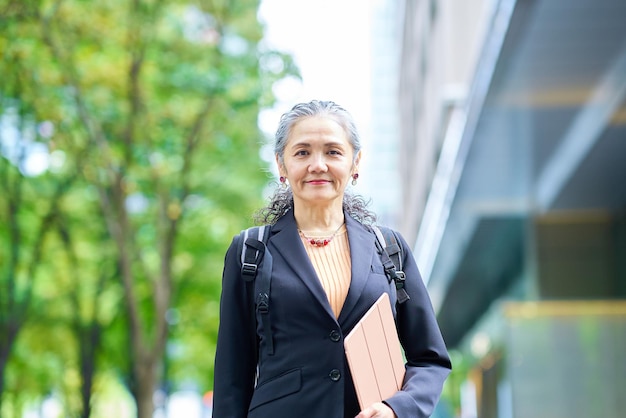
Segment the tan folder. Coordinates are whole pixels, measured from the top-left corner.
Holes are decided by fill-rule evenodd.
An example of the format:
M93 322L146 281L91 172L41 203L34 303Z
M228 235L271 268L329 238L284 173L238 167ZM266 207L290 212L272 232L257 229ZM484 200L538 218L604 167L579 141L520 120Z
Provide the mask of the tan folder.
M351 371L361 409L364 409L374 403L388 398L401 389L405 371L403 355L392 313L388 294L384 292L346 337L344 343L347 360Z

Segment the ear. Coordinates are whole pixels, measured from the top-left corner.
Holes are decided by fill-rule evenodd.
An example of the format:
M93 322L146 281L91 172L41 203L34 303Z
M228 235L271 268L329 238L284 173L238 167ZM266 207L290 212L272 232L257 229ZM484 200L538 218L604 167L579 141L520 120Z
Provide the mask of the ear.
M279 176L285 176L285 178L287 174L283 164L282 163L280 159L278 154L275 154L275 159L278 170Z
M360 150L359 150L355 157L354 161L353 166L352 174L356 173L358 170L359 165L361 160L362 155L362 151Z

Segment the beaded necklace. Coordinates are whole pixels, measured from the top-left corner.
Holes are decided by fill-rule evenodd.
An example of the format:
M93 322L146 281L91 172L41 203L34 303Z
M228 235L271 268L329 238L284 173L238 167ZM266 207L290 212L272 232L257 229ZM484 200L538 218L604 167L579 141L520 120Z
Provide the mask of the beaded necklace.
M310 244L314 246L321 247L328 245L336 235L342 227L345 224L341 224L330 237L326 238L319 237L315 238L309 237L304 234L298 227L298 230L299 234Z

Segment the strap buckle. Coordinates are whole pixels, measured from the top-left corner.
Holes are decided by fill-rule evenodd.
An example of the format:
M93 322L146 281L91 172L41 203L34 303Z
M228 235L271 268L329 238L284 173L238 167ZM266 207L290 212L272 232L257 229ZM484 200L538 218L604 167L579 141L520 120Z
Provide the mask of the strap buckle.
M242 270L241 270L243 275L254 277L256 275L257 269L258 268L256 264L248 263L243 262L242 266Z
M406 277L405 273L402 271L395 271L395 273L396 277L394 279L396 287L396 289L399 289L404 288L405 277Z
M262 314L266 314L269 313L269 297L267 293L259 293L257 299L257 311Z

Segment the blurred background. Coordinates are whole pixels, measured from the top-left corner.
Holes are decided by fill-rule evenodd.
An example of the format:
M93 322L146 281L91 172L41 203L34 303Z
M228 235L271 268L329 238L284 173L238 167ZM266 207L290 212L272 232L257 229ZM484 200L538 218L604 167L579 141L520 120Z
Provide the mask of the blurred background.
M276 184L270 141L280 115L299 100L333 99L354 113L365 143L365 158L356 191L368 197L381 222L398 229L413 247L454 363L435 416L441 418L622 417L626 408L626 29L626 3L620 0L293 0L180 1L153 0L0 0L0 414L1 418L114 417L209 417L223 256L233 236L252 223L252 215Z

